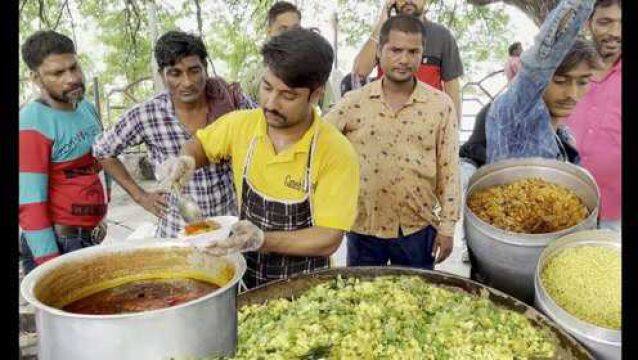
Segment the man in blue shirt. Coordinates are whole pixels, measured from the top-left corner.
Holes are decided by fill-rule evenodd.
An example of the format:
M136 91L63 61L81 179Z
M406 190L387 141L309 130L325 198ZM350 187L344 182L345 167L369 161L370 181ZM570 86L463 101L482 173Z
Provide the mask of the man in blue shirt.
M486 120L487 163L510 158L539 157L558 159L578 163L580 158L567 147L573 147L573 141L561 123L568 117L578 102L587 92L593 72L600 64L594 48L586 41L575 39L592 12L594 0L563 0L552 12L543 24L532 48L524 52L521 58L523 67L507 91L497 98L490 107Z
M470 138L460 149L462 193L465 194L470 178L477 168L487 163L509 158L524 157L541 157L557 159L579 164L580 158L572 137L563 122L570 114L576 105L589 89L591 76L601 63L592 42L577 39L578 33L592 12L594 0L563 0L547 18L536 37L534 46L522 54L522 68L507 90L492 103L484 107L477 117L473 134ZM469 261L468 255L464 252L463 261Z

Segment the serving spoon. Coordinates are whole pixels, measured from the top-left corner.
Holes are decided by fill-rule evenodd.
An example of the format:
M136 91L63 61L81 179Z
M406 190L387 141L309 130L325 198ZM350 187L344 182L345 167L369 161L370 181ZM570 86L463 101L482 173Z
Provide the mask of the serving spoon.
M191 223L204 220L203 212L199 207L195 201L190 195L186 194L182 194L181 188L177 183L173 183L172 188L173 192L177 198L177 206L180 214L184 219L186 223Z

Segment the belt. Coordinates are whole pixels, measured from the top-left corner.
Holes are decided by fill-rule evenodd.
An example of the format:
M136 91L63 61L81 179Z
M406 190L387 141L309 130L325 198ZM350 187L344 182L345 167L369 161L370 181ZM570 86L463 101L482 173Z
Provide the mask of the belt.
M95 228L84 228L76 226L65 225L59 224L54 224L53 226L55 233L65 236L72 236L77 235L81 236L85 235L90 236Z

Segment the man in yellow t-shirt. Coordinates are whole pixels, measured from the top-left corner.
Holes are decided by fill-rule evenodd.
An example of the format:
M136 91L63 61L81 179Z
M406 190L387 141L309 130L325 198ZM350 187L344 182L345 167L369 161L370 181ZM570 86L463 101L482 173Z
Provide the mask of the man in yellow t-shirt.
M240 222L233 226L233 233L229 239L209 245L207 251L222 253L229 248L239 250L250 248L258 250L245 253L248 268L243 281L248 288L295 274L328 267L328 257L339 247L345 231L349 230L355 218L359 185L358 159L355 150L346 138L331 125L323 121L314 109L322 94L333 64L333 52L329 43L314 31L300 28L290 30L268 41L261 50L266 68L260 87L260 109L234 112L226 115L204 129L197 132L195 137L184 145L181 156L168 161L162 167L168 181L175 183L185 183L195 168L226 159L231 159L235 186L240 202Z

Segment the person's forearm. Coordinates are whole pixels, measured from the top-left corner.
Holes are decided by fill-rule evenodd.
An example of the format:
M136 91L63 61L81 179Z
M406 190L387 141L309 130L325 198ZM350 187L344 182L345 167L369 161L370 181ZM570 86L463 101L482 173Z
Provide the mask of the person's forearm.
M339 230L319 227L313 227L294 231L284 231L266 232L264 243L260 251L268 253L269 252L293 256L329 256L337 250L343 238L343 231Z
M356 57L354 61L353 68L352 72L359 78L366 78L372 71L377 63L376 58L377 47L377 43L378 39L373 40L371 34L371 38L368 39L362 49Z
M115 158L108 158L100 159L99 161L104 170L129 194L134 201L138 202L145 192L145 190L139 186L136 181L132 178L130 174L123 164L118 158L114 157Z
M460 127L460 122L462 118L462 101L460 91L460 81L458 77L444 83L444 90L447 95L451 98L455 108L458 120L458 124Z
M521 60L524 71L534 72L535 77L543 77L549 79L561 63L565 56L569 51L574 43L578 34L592 12L594 0L563 0L557 6L549 15L545 20L535 38L533 46L521 54Z
M209 161L199 140L195 137L184 144L181 149L180 155L184 155L192 157L195 161L195 169L200 168L205 166L209 164Z

